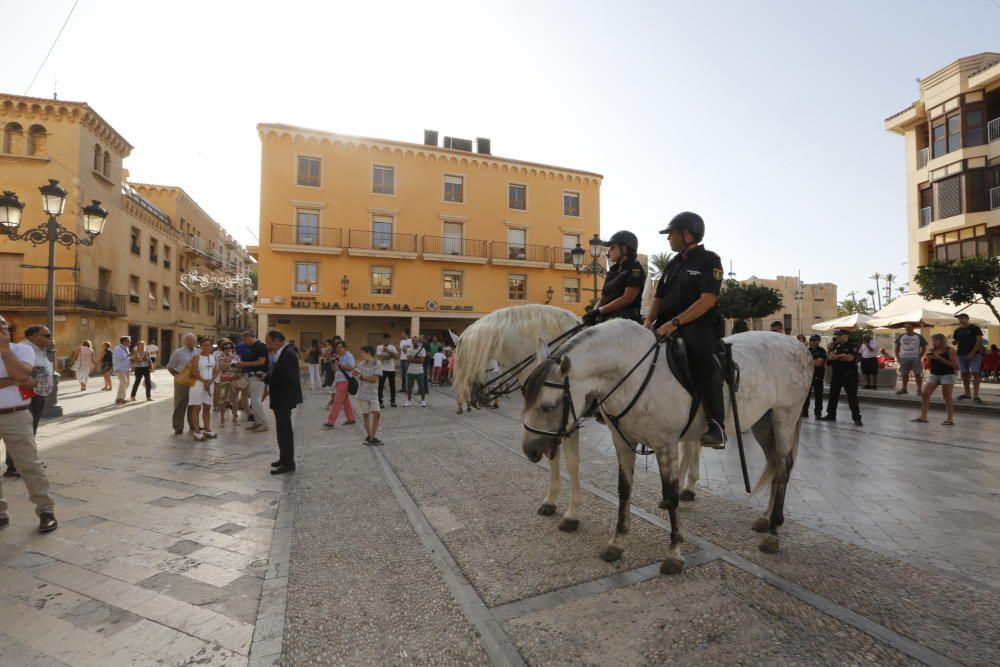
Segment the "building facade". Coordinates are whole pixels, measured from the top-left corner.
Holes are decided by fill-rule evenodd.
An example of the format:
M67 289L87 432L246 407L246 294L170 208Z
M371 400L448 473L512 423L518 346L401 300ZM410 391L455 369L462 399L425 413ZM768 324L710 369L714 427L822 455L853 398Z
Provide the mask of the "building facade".
M918 268L933 258L956 259L979 255L1000 255L1000 53L982 53L959 59L920 81L918 100L885 121L886 130L905 137L908 246L908 265L910 285Z
M547 302L582 314L591 297L592 277L575 272L569 250L600 232L600 174L492 156L488 140L471 141L444 137L440 146L436 132L425 132L424 144L355 137L279 124L260 124L257 129L262 144L260 246L251 250L260 262L258 313L261 329L278 327L304 347L312 340L341 334L353 348L389 334L397 339L401 331L446 337L448 330L459 332L476 319L504 306Z
M837 318L837 286L832 283L804 283L796 276L779 276L774 279L765 279L752 276L745 280L737 281L743 284L759 284L779 291L782 299L782 309L767 318L757 318L747 322L751 330L767 331L771 322L777 320L782 321L786 330L793 335L802 334L807 336L814 332L812 328L813 324L832 319ZM732 324L731 320L727 325L727 330L731 332Z
M187 262L210 268L214 257L206 251L193 258L189 252L191 231L180 223L191 219L212 243L242 257L243 266L251 260L244 249L236 248L222 228L205 214L187 213L181 204L173 208L160 189L130 185L123 163L133 148L130 144L87 104L0 94L0 188L15 192L25 205L20 232L46 222L38 188L54 178L70 193L59 223L82 237L81 209L95 199L109 212L103 233L90 245L56 246L55 266L67 268L56 272L56 317L54 335L59 360L66 360L83 340L114 341L123 334L136 340L156 341L166 355L187 331L214 337L241 328L240 322L219 322L221 307L212 312L207 295L191 296L181 284L180 275ZM26 326L45 322L47 269L48 244L36 246L0 235L0 310L17 329L17 338ZM190 209L201 211L179 188L169 188ZM253 300L249 290L232 298Z

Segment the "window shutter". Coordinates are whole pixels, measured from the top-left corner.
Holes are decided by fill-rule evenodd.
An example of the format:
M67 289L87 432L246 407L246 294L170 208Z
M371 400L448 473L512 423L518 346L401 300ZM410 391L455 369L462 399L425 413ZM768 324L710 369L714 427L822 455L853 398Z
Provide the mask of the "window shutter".
M945 218L961 214L962 212L962 199L961 176L943 180L937 183L937 202L938 212L937 219Z

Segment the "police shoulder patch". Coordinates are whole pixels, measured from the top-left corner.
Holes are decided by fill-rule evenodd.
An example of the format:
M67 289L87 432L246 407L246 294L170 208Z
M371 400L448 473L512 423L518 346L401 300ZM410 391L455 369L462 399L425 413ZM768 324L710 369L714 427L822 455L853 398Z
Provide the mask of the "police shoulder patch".
M713 268L712 274L714 279L718 281L722 281L723 276L723 272L721 268Z
M640 267L636 267L631 269L631 276L634 278L640 278L642 275L642 268Z

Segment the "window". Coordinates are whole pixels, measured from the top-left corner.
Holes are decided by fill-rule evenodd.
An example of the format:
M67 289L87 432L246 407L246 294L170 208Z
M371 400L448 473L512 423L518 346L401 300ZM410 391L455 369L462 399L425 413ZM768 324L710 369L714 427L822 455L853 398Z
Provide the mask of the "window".
M171 266L171 250L170 246L164 245L163 250L163 264L164 268L169 269Z
M105 151L103 155L103 164L101 172L105 177L110 177L111 169L111 159L109 151Z
M0 253L0 290L14 292L20 291L23 280L23 269L24 255L20 253Z
M948 116L947 121L948 149L948 153L961 148L961 116L959 112Z
M936 158L947 153L947 141L945 131L945 120L941 119L932 125L932 157Z
M314 245L318 244L318 231L319 211L315 210L301 209L296 209L296 243L303 245Z
M129 279L129 298L131 303L136 304L140 304L139 287L139 277L132 275Z
M578 217L580 214L580 197L579 193L565 192L563 194L563 203L564 215Z
M563 257L562 262L565 264L572 264L572 251L580 242L580 238L579 234L563 234Z
M170 299L170 289L168 286L164 286L163 289L162 308L165 310L170 310L171 306Z
M952 177L944 179L935 183L935 187L937 196L937 204L936 219L941 219L961 214L962 212L962 178L960 174Z
M136 228L132 226L130 235L131 241L131 253L139 257L141 253L140 246L140 231Z
M157 305L157 283L150 281L148 284L148 304L150 309L155 309Z
M563 278L563 303L580 303L580 279L576 278Z
M443 296L446 298L463 298L463 271L449 271L443 272Z
M935 235L933 239L934 247L934 258L945 260L955 260L978 256L987 256L989 252L989 240L987 236L987 229L984 224Z
M394 195L394 168L385 166L373 166L373 193Z
M296 262L296 275L294 292L318 292L318 264L314 262Z
M102 164L102 153L101 149L99 145L95 144L93 154L93 171L100 171Z
M965 135L964 146L974 146L986 143L984 108L982 104L974 104L965 108L964 131Z
M988 169L972 169L967 172L966 179L966 187L968 200L966 210L970 213L990 210L988 179Z
M44 127L39 125L35 125L30 128L27 138L27 155L45 155L47 146L47 133Z
M320 159L299 156L298 161L297 184L300 186L315 187L320 187Z
M158 243L156 239L150 239L149 246L149 259L151 263L158 263L158 256L157 252L158 248Z
M391 249L392 245L392 237L393 217L376 215L372 217L373 231L373 249Z
M371 271L371 293L379 295L392 295L392 267L386 266L372 266Z
M508 300L515 301L526 301L526 276L522 274L509 274L508 279Z
M4 153L20 153L22 149L23 137L23 129L20 124L11 122L4 125L3 144L2 149Z
M462 241L463 237L463 227L462 223L446 222L443 225L443 232L444 236L443 243L443 254L458 255L463 255Z
M526 185L509 184L508 189L508 207L512 209L521 210L526 210Z
M522 260L526 260L526 230L513 228L508 228L507 233L508 255L508 259Z
M445 183L444 197L445 201L460 203L464 202L464 176L445 175L444 179Z

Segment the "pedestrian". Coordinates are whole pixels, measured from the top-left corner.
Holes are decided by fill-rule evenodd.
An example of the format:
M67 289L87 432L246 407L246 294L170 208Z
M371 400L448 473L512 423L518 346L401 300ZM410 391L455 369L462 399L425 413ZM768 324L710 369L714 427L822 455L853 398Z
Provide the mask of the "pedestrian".
M191 370L195 377L196 383L190 387L189 401L193 426L193 439L200 442L206 438L216 438L217 434L211 430L211 418L215 380L220 370L217 360L213 354L213 340L206 337L199 341L200 352L193 356L190 362Z
M266 344L268 348L271 371L265 378L270 394L270 407L275 416L275 427L279 452L279 458L271 464L271 475L277 475L294 471L296 467L294 456L294 435L292 421L292 410L303 402L299 365L299 357L291 346L285 344L285 337L280 331L272 330L266 334Z
M783 323L779 320L771 321L770 327L770 331L772 332L784 334L785 330Z
M115 404L127 404L125 397L129 386L131 369L131 353L130 346L131 340L129 336L122 336L119 340L119 345L112 350L113 364L113 370L118 380L118 388Z
M320 358L321 352L318 339L312 339L309 350L306 355L306 361L309 372L309 389L313 391L317 390L322 384L320 373Z
M159 348L155 343L155 341L150 341L146 346L146 350L149 355L151 372L156 369L156 363L157 361Z
M264 380L269 369L269 355L267 345L256 337L252 331L243 331L242 336L243 343L247 346L247 353L240 365L248 377L250 398L249 403L249 409L252 414L253 422L248 428L251 432L263 432L268 430L268 422L262 403L266 387Z
M802 416L807 416L811 396L814 401L814 417L819 420L822 416L823 398L823 391L827 359L827 351L820 346L821 337L817 334L811 334L808 341L808 349L812 356L813 362L813 375L810 393L807 397L803 407Z
M383 337L383 343L377 348L376 357L381 362L382 373L379 378L378 389L378 399L380 408L384 408L384 388L387 383L390 390L390 403L391 407L397 407L396 399L395 370L395 366L396 360L399 356L399 352L396 346L391 343L391 336L387 332Z
M83 340L76 352L76 359L74 365L78 381L82 392L86 391L89 377L95 366L95 353L90 340Z
M103 391L112 391L112 387L111 374L113 370L113 363L112 344L108 341L102 342L102 350L100 354L100 372L104 381Z
M333 386L334 372L331 363L334 348L333 339L327 339L321 349L320 362L321 377L322 377L321 389Z
M186 420L190 431L195 432L195 426L189 407L189 397L192 384L178 376L198 353L194 343L196 339L194 333L188 333L183 336L182 346L175 350L171 355L166 366L167 370L174 378L174 394L172 418L172 427L176 435L183 434L184 426Z
M931 348L926 354L930 368L930 373L922 393L921 410L920 416L910 421L924 423L928 423L928 411L931 398L937 387L941 386L946 408L946 420L941 423L947 426L954 425L953 416L953 391L955 383L955 370L960 367L960 355L948 345L944 334L932 334Z
M412 403L412 398L413 384L417 383L417 388L421 398L421 407L427 407L426 398L424 363L426 359L427 351L420 340L415 335L411 341L411 345L408 351L408 356L409 362L406 372L406 385L405 390L407 398L402 407L410 407Z
M440 349L434 353L433 362L433 376L434 384L439 385L443 384L443 374L446 356L442 349Z
M344 425L355 424L355 415L350 401L349 386L349 378L355 368L356 362L353 356L347 349L346 342L342 340L338 340L335 345L334 354L332 358L332 365L335 370L334 387L330 404L330 409L327 420L323 425L328 428L334 428L341 409L343 409L345 418Z
M895 343L895 355L898 362L898 369L902 384L901 389L895 391L897 395L907 394L908 383L910 374L913 373L917 396L922 395L923 372L920 359L925 355L927 348L927 340L915 332L915 323L909 322L904 324L905 332L897 337Z
M641 322L640 311L647 274L637 259L638 239L634 233L623 230L615 233L603 245L608 248L608 258L612 264L607 274L598 303L582 317L585 324L591 325L608 319L623 318Z
M983 359L982 376L983 380L990 381L991 376L994 382L1000 380L1000 351L996 345L990 345L990 351L985 354Z
M356 397L358 401L366 434L364 445L382 445L383 443L377 436L381 416L380 405L375 385L380 385L383 372L381 365L375 358L376 349L370 345L361 346L362 359L353 372L359 382L359 386Z
M0 436L27 488L30 501L35 504L35 512L39 519L39 532L46 533L54 530L59 526L54 514L54 502L49 493L49 482L39 460L30 411L30 394L26 389L31 380L36 357L35 352L27 345L12 343L9 325L5 318L0 317ZM0 487L0 529L9 525L8 506Z
M408 373L409 359L409 354L412 348L412 340L409 336L407 330L402 330L399 347L400 359L400 393L405 393Z
M970 323L969 315L965 313L959 313L957 317L959 325L953 332L953 342L957 345L958 365L961 375L964 391L957 399L962 400L971 399L978 404L983 402L979 395L983 356L983 331L979 326ZM972 386L972 393L970 396L970 379Z
M807 347L808 347L808 343L807 339L805 335L800 333L796 335L796 339L800 342Z
M433 355L430 349L431 338L425 335L419 338L419 340L425 352L423 359L423 373L421 376L421 382L423 386L423 394L429 394L429 384L432 371L433 361Z
M47 349L51 340L51 332L45 325L32 325L25 329L25 339L21 344L31 350L34 356L32 364L32 376L25 386L33 391L30 397L29 410L32 417L32 429L33 435L37 434L38 425L46 402L46 397L53 387L53 366L48 358ZM20 477L16 466L8 448L6 455L6 466L5 477ZM14 386L13 380L6 378L0 381L0 386Z
M828 353L828 360L832 369L830 389L826 415L820 421L836 422L836 414L841 388L846 393L854 424L858 426L863 426L857 397L858 383L857 346L849 340L848 332L844 329L836 331L836 340L831 347Z
M859 347L861 373L864 375L865 381L864 389L877 390L878 374L878 347L876 342L871 334L863 334L861 343Z
M239 390L235 388L234 383L241 375L239 369L239 358L236 353L232 341L227 338L221 340L218 345L219 351L218 362L220 371L217 377L216 399L220 407L220 426L226 426L226 413L228 409L232 412L232 425L238 424Z
M131 401L135 401L141 379L144 383L147 401L152 401L151 395L152 383L151 376L152 362L144 341L138 341L134 349L131 354L131 361L134 369L135 377L131 393Z

